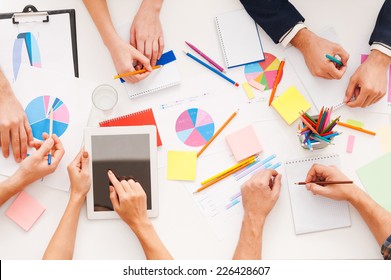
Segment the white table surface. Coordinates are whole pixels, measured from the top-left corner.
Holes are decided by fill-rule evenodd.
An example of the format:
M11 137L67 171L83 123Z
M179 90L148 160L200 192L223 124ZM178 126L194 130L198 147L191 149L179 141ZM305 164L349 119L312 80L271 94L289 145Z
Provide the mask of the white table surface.
M176 52L182 77L182 84L160 93L130 101L121 86L110 80L115 70L109 53L103 44L89 14L80 0L57 1L39 0L0 1L0 12L20 12L26 4L32 4L41 10L76 8L79 64L80 77L99 83L110 83L119 91L119 103L114 114L120 115L156 104L174 96L190 96L210 87L245 96L242 89L233 87L212 73L201 74L208 78L208 84L195 86L200 69L181 52L186 48L184 40L192 42L222 64L222 57L213 16L243 7L238 0L191 1L175 0L165 0L161 15L167 49L171 48ZM302 235L295 235L287 186L283 184L279 200L266 221L263 238L263 259L381 259L379 246L355 209L350 207L352 227ZM234 228L221 240L217 238L182 183L165 180L166 167L160 167L159 171L160 215L152 221L159 235L173 256L178 259L231 259L239 234L240 227ZM41 186L36 183L26 188L27 192L46 207L46 211L28 233L5 216L5 212L14 199L13 197L0 208L0 259L40 259L62 215L68 200L68 193ZM345 49L356 54L369 51L368 40L383 0L357 1L318 0L312 1L297 0L292 1L305 17L307 25L316 31L326 26L333 26L342 39ZM121 220L87 220L85 205L80 214L74 259L144 259L144 254L135 235ZM360 184L354 170L381 155L378 138L341 128L345 133L337 139L335 146L317 153L339 153L344 173ZM108 2L115 26L129 25L141 1L112 0ZM345 117L364 121L367 128L374 130L389 123L389 115L361 113L360 109L352 110L343 107L340 112ZM293 145L288 147L274 147L281 160L312 155L298 146ZM262 30L261 35L264 51L283 56L282 47L274 44ZM280 137L294 138L296 125L288 126L279 118L274 125L284 132ZM348 134L356 135L355 151L351 154L345 152ZM228 74L241 83L245 81L242 68L229 70ZM98 118L93 110L89 125L96 125ZM285 72L284 79L287 85L290 81L289 72ZM231 126L230 131L240 128L243 123ZM260 132L265 136L271 132ZM285 173L282 167L279 172Z

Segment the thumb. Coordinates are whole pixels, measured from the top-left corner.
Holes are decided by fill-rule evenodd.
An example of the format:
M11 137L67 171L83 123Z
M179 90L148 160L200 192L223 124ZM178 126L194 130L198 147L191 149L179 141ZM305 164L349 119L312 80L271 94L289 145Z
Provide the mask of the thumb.
M51 138L49 138L45 140L41 146L37 151L36 153L42 157L45 157L51 150L54 144L54 140Z
M136 56L137 60L149 71L152 71L153 70L150 64L150 60L145 56L142 53L138 52Z
M84 151L82 154L81 164L82 170L88 170L89 159L89 155L87 151Z
M347 89L345 93L344 104L349 103L352 98L353 98L355 89L356 89L356 81L353 79L352 78L349 82L348 88Z

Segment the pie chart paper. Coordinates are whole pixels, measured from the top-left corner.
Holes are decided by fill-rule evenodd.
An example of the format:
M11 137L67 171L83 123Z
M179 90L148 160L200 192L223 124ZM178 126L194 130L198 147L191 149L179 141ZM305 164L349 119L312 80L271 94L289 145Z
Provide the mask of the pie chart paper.
M278 69L280 62L280 60L273 55L269 53L265 53L265 60L261 62L251 63L253 64L247 64L244 69L245 76L248 82L252 80L265 86L265 90L272 89L277 75Z
M69 120L69 112L66 106L63 101L56 97L46 95L37 97L30 102L27 106L25 110L29 123L32 129L34 138L39 140L43 140L42 135L45 132L49 134L50 118L50 111L53 107L53 134L55 134L59 137L63 135L68 128Z
M209 139L213 136L215 127L214 122L211 116L206 112L200 109L196 108L191 108L181 113L176 121L176 125L175 129L178 137L184 144L193 147L197 147L205 145Z

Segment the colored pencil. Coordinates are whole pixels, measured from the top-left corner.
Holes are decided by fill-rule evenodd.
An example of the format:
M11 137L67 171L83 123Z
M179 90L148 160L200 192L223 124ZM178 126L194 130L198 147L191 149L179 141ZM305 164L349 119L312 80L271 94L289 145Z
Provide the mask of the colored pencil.
M196 47L192 44L186 41L185 42L186 44L197 53L215 67L221 72L225 73L226 72L223 67L222 67L212 60L212 59L202 52Z
M312 183L320 185L324 185L341 184L351 184L354 182L352 181L310 181L312 182L308 182L308 183ZM306 185L307 183L305 182L297 182L294 184L299 185Z
M319 134L317 130L312 127L307 121L306 119L301 116L300 117L301 119L304 124L315 134Z
M375 136L376 134L377 133L369 130L366 130L359 127L355 126L345 123L338 121L337 123L338 125L346 127L352 129L365 133Z
M319 131L319 127L322 116L323 115L324 107L322 107L318 117L317 124L315 130L318 131Z
M211 143L221 132L232 120L237 114L239 110L239 109L233 113L225 122L219 129L209 140L202 148L197 154L197 157L199 157L203 152Z
M240 85L234 81L219 71L212 67L207 64L190 53L189 53L185 51L184 52L186 55L194 60L205 67L218 75L226 80L232 84L237 87Z
M49 137L52 138L53 128L53 108L51 108L50 111L50 115L49 132ZM51 151L49 151L48 156L48 165L51 165L51 160L52 156Z
M256 155L249 157L249 158L242 161L227 169L201 182L201 185L203 185L220 177L231 171L243 166L246 166L256 160L257 155Z
M324 55L331 61L339 65L339 66L343 66L343 65L342 61L341 61L334 57L328 54Z
M279 65L277 75L275 80L274 83L273 87L272 92L269 99L269 103L268 105L270 106L274 98L275 93L278 85L281 79L282 74L284 65L285 64L285 60L282 60Z
M148 71L147 69L140 69L142 70L138 70L134 71L121 74L119 74L113 77L115 79L121 78L124 77L133 75L140 74L144 73ZM162 65L154 65L156 66L152 66L152 70L158 69L162 67Z

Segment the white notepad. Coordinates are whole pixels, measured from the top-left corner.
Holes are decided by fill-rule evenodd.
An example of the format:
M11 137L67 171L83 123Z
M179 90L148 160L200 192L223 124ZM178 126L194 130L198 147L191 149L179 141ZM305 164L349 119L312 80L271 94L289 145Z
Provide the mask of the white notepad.
M257 26L255 22L247 13L244 9L219 15L215 17L216 24L224 58L227 68L231 68L255 62L264 60L264 55L260 38Z
M301 234L339 228L351 226L351 222L348 205L346 201L337 201L326 198L319 195L313 195L312 192L307 190L305 186L295 184L295 182L304 181L309 170L314 163L320 163L318 164L340 166L339 156L335 154L333 155L323 155L307 158L292 160L285 162L285 167L288 186L294 223L296 234Z
M130 98L134 98L138 97L161 90L165 89L169 87L174 86L180 83L181 77L177 63L177 61L173 61L166 64L160 69L154 70L148 77L143 80L139 82L134 84L128 83L123 83Z

